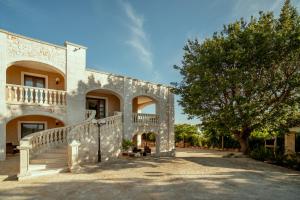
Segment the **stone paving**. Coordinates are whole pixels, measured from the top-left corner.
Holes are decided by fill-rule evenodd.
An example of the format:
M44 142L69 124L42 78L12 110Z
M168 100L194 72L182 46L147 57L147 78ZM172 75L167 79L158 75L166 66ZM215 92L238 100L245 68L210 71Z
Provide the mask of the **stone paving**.
M95 165L90 165L84 166L82 173L76 174L64 173L49 177L43 177L19 182L14 180L13 174L17 169L16 167L6 168L17 163L17 158L12 158L4 162L0 162L0 199L116 199L140 199L144 200L153 199L174 199L178 200L183 199L207 199L211 200L218 199L273 199L288 199L295 200L300 198L300 174L299 172L260 162L247 158L224 158L223 156L229 152L210 151L206 150L178 149L176 158L162 158L158 159L150 157L142 158L123 159L110 163L103 164L99 166ZM9 172L9 176L5 175Z

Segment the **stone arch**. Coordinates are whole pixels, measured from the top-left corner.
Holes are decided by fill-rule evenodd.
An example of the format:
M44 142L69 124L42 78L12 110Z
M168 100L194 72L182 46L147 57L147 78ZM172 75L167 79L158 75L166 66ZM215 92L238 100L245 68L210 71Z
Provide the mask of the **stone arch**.
M134 94L131 100L133 106L131 107L133 107L133 111L135 110L134 106L135 102L134 104L135 99L140 97L144 97L148 98L152 100L152 102L146 103L140 106L139 107L143 108L154 103L155 105L155 114L159 114L160 107L161 105L159 99L157 97L147 94L136 94L135 96Z
M67 82L65 72L53 65L51 65L47 63L42 62L33 60L16 60L18 61L11 62L7 64L6 69L6 83L10 84L21 85L22 85L22 73L31 75L36 76L40 76L44 78L47 80L46 85L49 89L64 90L66 89ZM49 82L49 86L47 85Z
M40 68L42 66L44 68L51 69L55 71L65 77L65 72L58 68L54 65L51 63L43 61L43 62L39 60L31 58L29 59L16 60L9 62L6 66L6 70L10 67L14 65L27 65L27 66L31 64L35 65L33 66L39 65Z
M96 87L91 87L93 88L88 88L85 92L85 106L86 104L86 99L90 94L92 97L96 95L91 93L97 93L100 95L98 96L112 95L117 98L119 102L116 103L120 104L116 107L119 107L119 112L124 112L124 102L123 95L116 91L112 89L108 88ZM106 102L109 106L111 102L108 101L111 99L107 99L108 102ZM110 109L108 106L106 109Z
M155 136L155 154L158 155L160 154L160 136L157 131L144 132L142 131L137 131L132 135L131 139L133 142L134 143L136 142L134 141L135 139L137 143L140 141L137 140L141 140L140 143L141 141L142 143L142 136L145 134L153 133ZM139 144L137 144L136 144L138 148L140 148L142 147L137 145Z
M23 116L30 116L35 115L48 117L53 118L59 120L65 124L66 126L66 120L64 116L64 115L59 114L57 113L53 113L44 111L40 111L32 110L34 111L25 110L25 111L21 113L23 114L12 114L8 117L5 120L6 124L7 123L12 120Z
M44 129L50 129L65 126L65 122L55 117L45 115L41 115L34 113L36 114L28 115L21 115L9 118L9 121L7 118L6 125L6 142L7 144L18 145L21 139L22 133L22 128L21 128L24 123L27 124L29 123L31 127L33 123L34 124L40 124L35 126L40 126L42 125Z

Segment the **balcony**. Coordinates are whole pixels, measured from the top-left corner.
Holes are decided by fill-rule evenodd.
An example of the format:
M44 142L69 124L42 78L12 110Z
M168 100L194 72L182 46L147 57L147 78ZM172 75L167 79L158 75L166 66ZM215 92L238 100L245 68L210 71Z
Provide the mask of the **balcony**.
M53 106L58 106L65 107L66 105L66 91L60 90L56 90L43 88L31 87L27 86L10 84L6 84L6 102L10 104L23 104L32 105Z
M132 116L133 124L145 126L147 125L150 126L158 126L160 121L159 119L159 115L153 114L136 113L133 113Z

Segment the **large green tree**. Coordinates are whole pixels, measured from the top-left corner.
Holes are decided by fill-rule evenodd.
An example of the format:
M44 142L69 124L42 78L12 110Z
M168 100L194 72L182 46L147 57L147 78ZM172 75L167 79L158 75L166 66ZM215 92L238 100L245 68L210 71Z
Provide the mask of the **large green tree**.
M263 129L272 129L283 123L298 110L300 79L300 19L296 9L286 0L281 10L280 16L276 18L272 12L260 12L258 18L253 17L247 22L242 19L225 26L221 32L215 33L212 37L200 42L196 40L189 40L184 49L183 61L181 66L175 66L180 72L183 78L180 83L175 83L174 93L181 95L179 103L190 117L199 117L204 128L211 128L224 131L234 135L241 145L241 150L246 154L248 149L248 139L252 131Z

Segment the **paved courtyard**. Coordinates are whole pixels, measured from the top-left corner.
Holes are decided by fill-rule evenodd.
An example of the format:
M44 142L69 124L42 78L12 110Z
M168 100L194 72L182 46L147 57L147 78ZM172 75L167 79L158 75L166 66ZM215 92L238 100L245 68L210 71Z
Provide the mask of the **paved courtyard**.
M100 167L96 166L85 166L84 171L79 174L62 173L55 176L33 179L19 182L15 181L13 175L17 168L8 166L17 163L15 158L11 158L5 162L0 162L0 199L110 199L140 199L144 200L153 199L211 199L271 199L291 199L295 200L300 198L300 173L292 170L255 161L248 158L223 158L226 153L215 151L200 150L184 149L186 150L178 149L176 158L159 158L161 159L149 158L125 159L108 164L104 164Z

